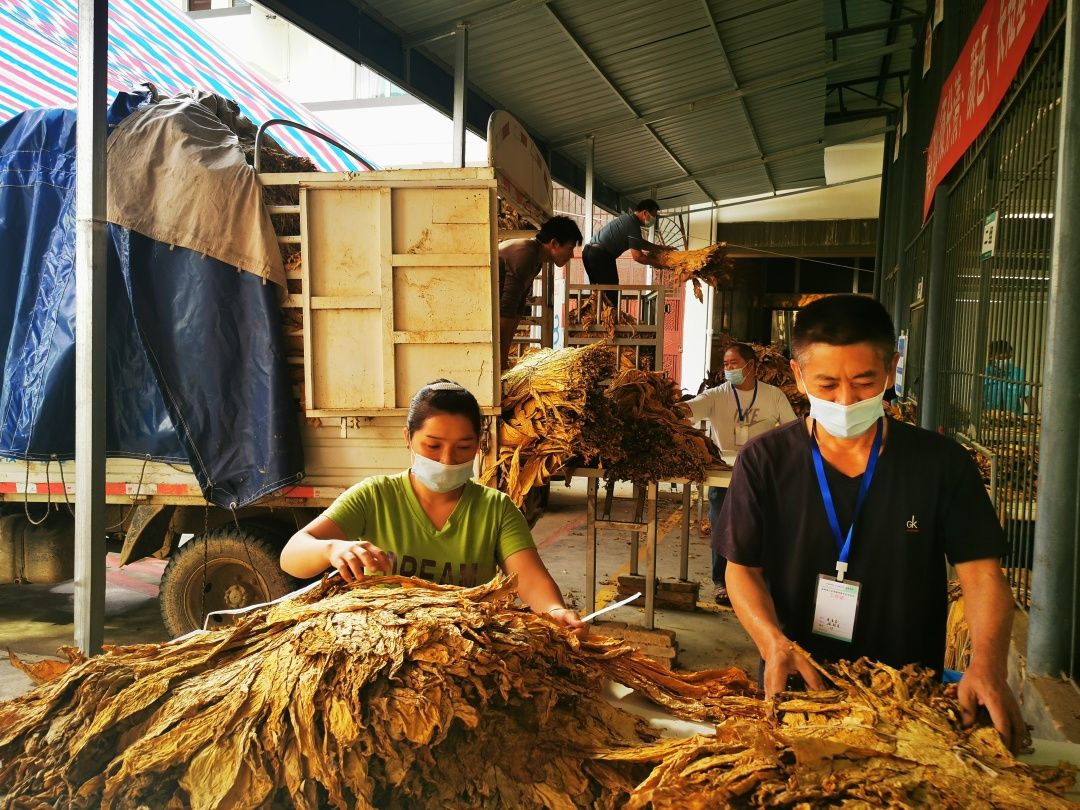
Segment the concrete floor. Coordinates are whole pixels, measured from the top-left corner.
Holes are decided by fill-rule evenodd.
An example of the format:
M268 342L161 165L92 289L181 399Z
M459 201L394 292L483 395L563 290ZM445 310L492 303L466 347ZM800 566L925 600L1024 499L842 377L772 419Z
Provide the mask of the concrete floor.
M11 650L28 661L56 655L59 647L74 644L72 581L53 585L0 585L0 701L16 696L32 687L29 678L9 664L6 651ZM694 501L688 577L701 583L698 607L695 611L656 610L655 626L676 631L679 669L699 669L735 665L756 673L757 653L731 610L712 604L711 561L707 538L701 538L696 530L697 507ZM559 481L552 484L548 507L532 530L541 554L570 606L585 607L585 478L575 478L569 488ZM105 644L117 645L163 641L167 639L157 608L158 581L166 563L147 559L120 569L112 552L107 561ZM630 534L619 530L600 533L597 560L597 606L614 601L616 576L629 572ZM680 518L680 494L663 487L660 494L657 571L660 578L679 576ZM641 625L644 610L625 606L606 615L604 619ZM614 519L629 519L629 502L613 515ZM630 485L619 484L617 496L629 495Z

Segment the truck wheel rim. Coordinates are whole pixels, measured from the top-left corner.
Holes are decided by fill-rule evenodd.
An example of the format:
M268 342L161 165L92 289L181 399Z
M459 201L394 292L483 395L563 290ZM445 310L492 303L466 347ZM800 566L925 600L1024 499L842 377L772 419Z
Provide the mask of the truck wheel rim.
M247 562L233 558L220 558L209 561L205 568L205 578L200 567L185 581L184 594L184 606L187 619L192 628L202 628L206 614L216 611L240 608L270 600L270 594L266 582ZM206 587L206 594L201 594L204 578ZM215 625L212 620L210 630Z

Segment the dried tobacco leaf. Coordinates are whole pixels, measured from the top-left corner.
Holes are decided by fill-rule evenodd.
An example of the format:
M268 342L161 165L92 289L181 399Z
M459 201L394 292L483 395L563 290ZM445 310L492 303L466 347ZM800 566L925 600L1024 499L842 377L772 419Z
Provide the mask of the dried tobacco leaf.
M615 767L591 758L591 749L640 745L656 738L643 722L599 698L607 678L645 686L654 698L701 717L724 717L731 697L751 698L757 692L736 668L690 678L656 673L657 665L616 640L577 641L549 619L514 607L512 580L465 590L406 578L382 577L353 588L331 579L312 592L244 616L236 626L163 644L108 648L103 655L75 663L52 681L0 707L0 805L126 808L137 806L215 808L268 807L450 808L455 807L617 807L648 771L642 766Z

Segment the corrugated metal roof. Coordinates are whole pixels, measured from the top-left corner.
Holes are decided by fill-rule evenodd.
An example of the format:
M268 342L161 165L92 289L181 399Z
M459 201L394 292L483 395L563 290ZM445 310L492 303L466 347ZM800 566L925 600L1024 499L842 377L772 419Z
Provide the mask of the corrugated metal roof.
M658 200L667 207L823 183L827 117L848 118L878 114L899 100L900 79L888 75L908 66L914 16L925 15L926 0L666 0L663 4L613 0L320 0L318 12L301 0L268 0L269 6L349 53L347 8L398 36L400 43L452 70L457 45L452 33L459 21L469 26L468 81L485 99L514 113L540 141L581 167L585 161L585 136L594 135L597 178L630 200L655 186ZM398 63L391 46L379 52L379 35L359 32L354 49L382 59L391 68ZM334 8L342 12L341 30L330 30Z

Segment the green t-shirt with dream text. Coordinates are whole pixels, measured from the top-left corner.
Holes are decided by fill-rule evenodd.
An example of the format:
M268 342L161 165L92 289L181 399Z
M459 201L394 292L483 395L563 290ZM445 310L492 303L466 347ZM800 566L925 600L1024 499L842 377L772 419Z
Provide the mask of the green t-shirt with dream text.
M508 496L498 490L468 480L457 505L441 530L436 529L415 495L407 471L393 476L374 476L355 485L338 497L323 513L343 531L343 539L364 539L390 554L393 574L417 577L443 584L474 586L488 581L495 576L499 564L518 551L536 547L523 516Z

